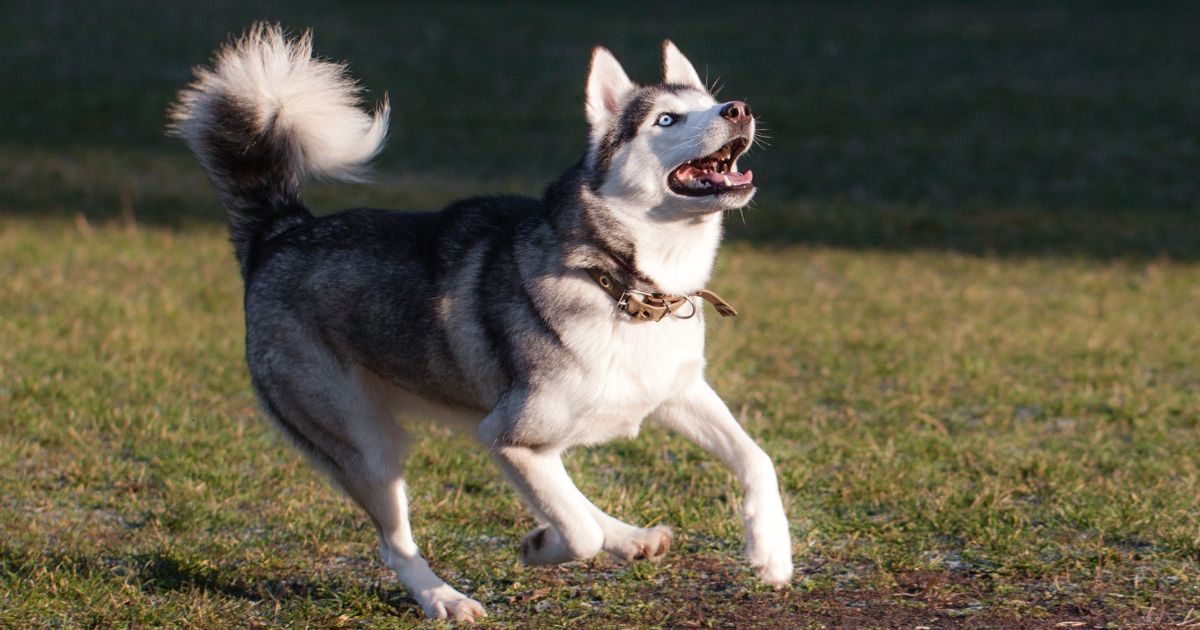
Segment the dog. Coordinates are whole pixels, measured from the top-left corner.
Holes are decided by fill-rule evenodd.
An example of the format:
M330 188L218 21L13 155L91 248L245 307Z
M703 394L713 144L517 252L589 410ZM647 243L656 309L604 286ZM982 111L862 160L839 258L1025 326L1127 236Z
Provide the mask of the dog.
M560 458L565 449L636 435L647 417L698 444L733 469L743 487L747 556L759 579L782 586L793 576L790 533L772 460L747 434L704 378L705 299L726 316L736 311L705 287L714 266L725 211L744 207L755 194L752 172L737 170L756 133L755 115L744 101L716 102L688 59L669 41L664 41L661 84L635 85L608 49L594 48L586 81L587 152L536 198L501 196L461 200L436 213L356 209L316 218L301 201L300 184L313 177L359 181L384 144L390 115L386 96L371 114L361 108L360 88L343 65L313 57L311 31L292 37L277 25L257 24L221 47L171 105L169 129L197 156L224 207L245 290L246 354L254 388L265 413L294 444L368 514L379 533L382 557L428 617L472 621L485 616L484 607L438 578L418 551L409 520L402 461L411 441L399 417L418 417L460 426L476 437L540 523L520 544L520 561L533 566L588 559L603 551L623 560L660 559L674 536L667 526L644 528L621 522L590 502L572 483Z

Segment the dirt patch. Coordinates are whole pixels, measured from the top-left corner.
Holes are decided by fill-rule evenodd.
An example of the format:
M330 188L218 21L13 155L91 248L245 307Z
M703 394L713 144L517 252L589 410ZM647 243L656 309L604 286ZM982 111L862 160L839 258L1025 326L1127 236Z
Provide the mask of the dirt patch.
M1096 581L1085 585L1027 580L1000 580L964 571L916 572L887 575L863 567L855 586L850 579L775 591L756 586L752 578L725 558L694 556L672 561L670 577L648 580L639 600L651 605L632 618L627 609L602 606L580 620L579 627L632 628L636 627L769 629L872 628L944 629L1123 628L1200 627L1200 602L1194 593L1167 592L1134 596L1111 584ZM541 577L544 586L567 587L585 598L594 592L586 585L597 580L613 579L595 564L582 572L555 571Z

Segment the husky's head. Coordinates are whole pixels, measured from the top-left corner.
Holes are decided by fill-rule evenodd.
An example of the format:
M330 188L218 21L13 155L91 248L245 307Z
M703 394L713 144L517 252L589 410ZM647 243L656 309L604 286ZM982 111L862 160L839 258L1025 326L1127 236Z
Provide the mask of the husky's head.
M586 110L590 128L587 164L592 188L612 206L649 211L661 220L679 219L745 206L755 193L751 171L739 172L737 162L754 140L755 120L748 105L741 101L716 102L691 64L670 40L663 43L663 76L660 85L640 86L632 83L610 51L600 46L593 51L586 90Z

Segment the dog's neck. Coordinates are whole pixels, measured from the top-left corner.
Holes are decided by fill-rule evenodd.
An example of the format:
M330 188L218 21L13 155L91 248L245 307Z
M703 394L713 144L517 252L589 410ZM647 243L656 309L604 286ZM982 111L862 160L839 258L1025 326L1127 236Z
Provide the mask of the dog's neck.
M625 261L637 275L652 282L660 291L670 294L686 294L704 287L710 279L722 234L722 213L718 213L669 221L658 221L648 218L653 210L640 208L609 208L610 220L622 225L629 254Z
M616 272L632 280L631 288L681 295L704 288L711 276L722 234L722 212L670 220L655 218L654 209L618 205L597 195L585 182L581 166L570 170L547 189L545 204L555 218L556 229L564 240L567 266L581 268L598 267Z

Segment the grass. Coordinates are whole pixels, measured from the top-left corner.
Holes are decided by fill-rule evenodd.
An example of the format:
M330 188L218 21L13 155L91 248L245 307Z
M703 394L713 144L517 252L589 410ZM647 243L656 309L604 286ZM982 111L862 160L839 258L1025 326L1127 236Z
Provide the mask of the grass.
M677 549L665 564L622 567L603 559L572 569L525 569L515 563L515 540L532 524L479 450L462 438L426 429L412 459L411 489L419 538L438 570L488 603L499 625L669 625L689 620L737 618L736 592L804 620L805 603L876 588L892 599L913 576L943 575L946 588L970 595L924 611L934 622L952 609L1037 619L1107 618L1181 619L1200 599L1195 570L1200 551L1197 517L1200 322L1181 315L1200 299L1200 267L1193 263L1031 259L735 245L725 253L717 285L746 315L711 325L711 380L776 460L788 498L800 569L794 590L777 595L756 588L740 565L736 486L730 475L695 449L652 428L641 439L573 453L568 462L584 492L616 513L637 521L671 523L681 531ZM258 417L241 358L240 288L224 235L217 227L178 231L110 226L82 234L70 223L18 221L0 235L3 268L0 467L4 495L0 625L30 618L70 625L416 624L419 612L375 559L375 535L362 516L291 453ZM789 283L770 281L789 269Z
M136 2L106 13L67 3L16 3L0 23L0 89L0 409L0 627L212 626L413 627L421 613L377 560L375 535L364 517L293 454L259 417L242 360L241 288L213 196L193 160L160 133L165 103L216 42L258 16L316 27L319 51L349 60L368 86L393 94L395 131L374 187L312 186L307 195L317 209L362 205L433 207L469 193L536 191L583 146L580 93L588 43L609 44L637 78L652 76L657 40L668 34L767 120L774 145L750 158L764 192L744 221L734 214L714 287L744 315L710 323L710 379L779 466L796 543L797 579L789 590L757 587L740 559L739 491L730 475L699 451L649 425L640 439L571 453L567 463L583 492L624 519L676 526L678 543L665 563L622 566L604 558L552 570L519 567L515 542L533 523L477 448L463 437L425 427L409 468L416 536L437 572L489 606L491 627L1045 627L1195 624L1200 617L1200 469L1200 232L1196 231L1200 48L1192 35L1195 7L1007 10L999 8L820 5L793 8L747 3L716 21L701 7L633 10L292 4L220 2L194 6Z

